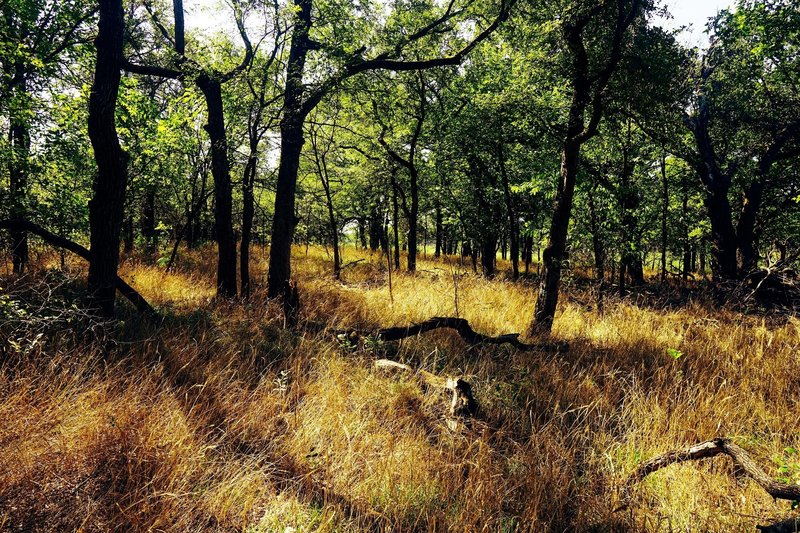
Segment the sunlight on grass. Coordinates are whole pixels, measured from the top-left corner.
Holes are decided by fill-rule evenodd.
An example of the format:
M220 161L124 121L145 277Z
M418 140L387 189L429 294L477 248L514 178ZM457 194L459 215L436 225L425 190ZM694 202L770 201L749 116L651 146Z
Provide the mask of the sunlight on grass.
M748 450L771 475L800 481L800 460L790 451L800 446L797 393L800 382L800 321L750 317L693 303L670 311L611 300L601 316L579 290L562 299L553 335L571 344L566 354L516 352L507 347L468 348L456 335L440 331L394 345L379 344L357 354L336 344L328 333L307 333L301 338L283 329L279 308L258 289L247 305L213 301L213 251L184 252L174 274L136 260L125 263L121 274L158 306L173 309L176 316L158 331L127 332L121 341L101 342L89 336L47 341L30 353L15 355L0 371L0 521L12 528L70 529L185 530L300 531L418 530L557 531L569 530L738 531L788 513L790 504L773 500L751 481L738 477L724 458L664 469L640 483L628 510L615 512L622 482L638 463L661 452L718 436L729 436ZM403 325L443 314L462 316L481 334L524 332L533 309L534 283L481 279L456 260L420 260L418 274L394 273L390 296L388 275L379 255L346 247L343 281L335 283L324 248L295 249L294 274L299 282L304 318L338 327ZM380 356L401 360L440 374L465 374L483 410L472 428L461 433L448 430L443 418L448 398L412 377L373 370L372 359ZM255 269L262 281L266 255L258 250Z

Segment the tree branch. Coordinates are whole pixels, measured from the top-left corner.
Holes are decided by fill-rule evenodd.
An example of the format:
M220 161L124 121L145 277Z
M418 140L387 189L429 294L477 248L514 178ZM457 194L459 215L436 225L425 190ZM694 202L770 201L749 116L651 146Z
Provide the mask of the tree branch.
M79 256L88 261L91 261L91 254L89 250L75 242L55 234L31 222L22 220L0 220L0 229L5 229L15 231L23 231L35 234L50 244L54 246L63 248ZM134 289L121 278L117 276L115 282L116 289L127 299L129 300L140 313L151 319L158 317L157 313L147 301Z

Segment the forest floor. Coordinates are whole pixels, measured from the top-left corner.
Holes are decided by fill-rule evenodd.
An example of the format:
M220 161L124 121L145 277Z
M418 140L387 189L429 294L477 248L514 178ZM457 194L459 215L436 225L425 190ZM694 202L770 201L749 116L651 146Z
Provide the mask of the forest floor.
M20 281L0 280L0 333L0 530L269 531L746 531L792 514L790 502L772 500L758 485L737 473L726 456L664 468L634 487L628 505L620 505L624 481L639 463L659 453L716 437L731 437L774 478L800 482L800 319L743 314L691 299L667 308L642 299L608 300L601 315L588 291L567 283L555 322L553 339L570 343L567 352L517 351L510 346L468 346L451 330L438 330L397 343L344 343L315 326L296 333L284 329L279 308L258 289L248 303L214 301L214 250L182 253L176 272L128 258L121 274L168 317L160 327L149 326L126 311L126 319L113 325L90 322L73 303L80 292L80 268L65 276L56 270L57 258L42 258L34 275ZM533 281L484 280L463 269L456 260L420 261L418 275L393 274L391 296L379 255L346 248L344 270L342 283L332 281L330 260L323 248L296 248L294 262L304 322L365 330L414 323L435 316L463 316L477 332L493 335L526 331L535 300ZM464 375L481 407L470 427L450 429L445 421L448 399L442 391L423 387L414 375L373 368L375 358L387 358L443 376ZM254 280L264 280L266 254L256 249Z

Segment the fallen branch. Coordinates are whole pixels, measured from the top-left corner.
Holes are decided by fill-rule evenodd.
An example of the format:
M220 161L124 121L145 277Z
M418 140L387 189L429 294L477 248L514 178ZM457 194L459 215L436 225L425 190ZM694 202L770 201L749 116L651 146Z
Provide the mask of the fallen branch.
M726 438L720 438L700 443L683 450L671 451L653 458L640 465L628 478L624 487L624 500L628 499L629 489L648 475L660 469L673 464L702 459L724 454L731 458L736 466L774 498L795 501L800 499L800 486L779 482L767 475L752 459L746 451Z
M53 246L63 248L79 256L88 261L91 261L91 254L88 249L75 242L55 234L38 225L28 221L20 220L0 220L0 229L6 229L16 231L23 231L35 234ZM115 280L115 287L140 313L151 318L158 317L157 313L152 307L140 294L121 278L118 275Z
M522 351L543 350L543 351L564 352L569 348L565 342L525 344L518 340L520 333L510 333L494 337L481 334L473 330L466 319L453 317L434 317L424 322L406 327L395 327L379 329L375 335L379 340L388 341L395 341L419 335L419 334L441 328L454 329L465 342L470 345L491 344L503 344L507 343Z
M475 415L477 411L477 402L472 394L472 390L470 384L459 376L444 378L424 370L420 370L416 373L422 381L433 388L443 388L451 393L450 415L454 417L471 417ZM404 370L402 371L415 372L410 366L386 359L379 359L374 364L376 368ZM448 420L448 425L452 426Z

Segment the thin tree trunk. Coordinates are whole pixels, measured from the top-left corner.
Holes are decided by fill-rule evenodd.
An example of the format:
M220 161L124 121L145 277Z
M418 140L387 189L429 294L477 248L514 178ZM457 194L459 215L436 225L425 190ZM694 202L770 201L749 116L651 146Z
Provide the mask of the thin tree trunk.
M661 223L661 274L660 279L662 284L665 284L667 279L667 256L668 234L668 224L669 196L668 180L666 170L666 151L663 151L660 161L660 166L663 191L663 199Z
M249 266L253 223L255 212L254 185L257 166L257 142L251 137L250 155L243 174L242 184L243 204L239 265L240 269L240 290L242 298L249 298L251 291L251 284Z

